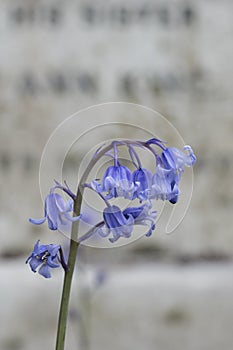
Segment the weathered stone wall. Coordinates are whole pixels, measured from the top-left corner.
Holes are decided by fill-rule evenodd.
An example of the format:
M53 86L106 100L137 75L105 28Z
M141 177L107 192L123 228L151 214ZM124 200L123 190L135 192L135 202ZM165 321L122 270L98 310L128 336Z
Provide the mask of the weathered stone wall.
M122 100L142 104L158 110L178 129L184 138L193 146L198 157L198 162L195 168L195 185L191 209L174 239L160 239L161 244L169 245L178 243L177 249L201 251L216 250L232 255L230 229L231 225L232 193L231 179L232 169L232 95L231 62L233 54L230 42L233 29L231 18L232 3L228 1L186 1L158 2L147 1L115 2L58 1L45 2L21 1L1 1L1 55L0 64L1 152L0 156L2 189L1 198L2 251L8 250L5 239L14 241L13 247L25 244L23 237L30 241L31 230L26 221L33 205L36 213L40 208L37 177L41 153L50 134L61 121L83 107L102 102ZM22 232L19 236L14 229L13 216ZM54 159L59 162L59 150Z

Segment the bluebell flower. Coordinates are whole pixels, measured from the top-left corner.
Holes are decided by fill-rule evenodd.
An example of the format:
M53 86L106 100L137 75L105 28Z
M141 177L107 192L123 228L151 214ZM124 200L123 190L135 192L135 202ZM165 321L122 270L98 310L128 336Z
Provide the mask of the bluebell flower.
M123 214L126 218L133 217L134 221L134 225L140 225L149 226L149 230L146 234L147 237L151 236L152 232L155 228L155 220L157 213L156 211L151 211L152 207L151 203L150 202L142 205L138 207L130 207L126 208L123 212Z
M104 223L95 230L94 232L98 233L99 235L103 237L107 237L111 232L113 236L113 237L108 239L112 243L116 241L121 237L129 238L130 237L133 230L134 219L132 215L130 215L127 217L123 214L120 208L114 205L108 207L104 209L103 213Z
M142 200L146 200L149 198L151 190L152 182L152 173L148 170L144 168L139 168L133 172L133 181L135 186L135 190L133 199L138 198L142 201Z
M177 148L173 147L170 147L163 150L160 157L160 161L156 168L156 172L153 178L152 183L152 194L151 198L156 199L169 200L173 205L177 202L179 194L179 190L178 185L183 171L185 166L191 166L196 162L196 158L191 147L187 145L183 148L189 153L185 153Z
M92 188L96 191L100 193L107 192L106 199L110 199L114 197L123 197L128 199L132 199L134 192L135 187L132 178L132 174L130 170L126 167L118 163L118 165L114 165L107 168L104 175L102 180L102 184L95 180L91 184Z
M174 147L169 147L164 150L161 154L161 158L164 168L169 169L171 169L180 173L184 171L184 167L187 166L192 166L196 161L196 157L191 147L187 145L183 147L185 151L188 151L188 153L185 153L179 149Z
M175 172L171 169L166 169L161 166L162 165L157 165L156 170L156 172L153 177L152 182L151 199L155 199L168 200L173 204L177 203L179 193L178 182L178 176L176 172Z
M28 258L26 261L27 264L29 262L30 267L33 272L37 272L37 268L40 266L38 273L42 275L42 276L46 278L50 278L51 276L50 269L53 268L57 268L61 265L56 261L59 261L58 254L58 253L60 249L60 245L53 244L45 245L40 245L38 240L35 245L32 253Z
M73 209L73 201L72 199L65 201L63 197L57 193L54 193L52 188L50 194L46 197L45 201L44 212L44 217L40 219L29 219L30 222L37 225L43 224L47 218L48 222L48 227L52 230L56 230L60 228L64 228L70 225L70 222L73 222L79 220L81 216L73 217L71 216Z
M137 207L129 207L122 211L119 207L115 206L110 206L104 209L103 216L104 222L95 229L93 233L95 232L99 234L100 236L105 237L109 236L112 232L113 237L108 239L112 243L116 241L121 237L130 238L133 230L134 225L138 225L149 226L149 229L145 236L150 236L152 232L155 228L155 222L156 212L154 211L150 212L152 205L147 203Z

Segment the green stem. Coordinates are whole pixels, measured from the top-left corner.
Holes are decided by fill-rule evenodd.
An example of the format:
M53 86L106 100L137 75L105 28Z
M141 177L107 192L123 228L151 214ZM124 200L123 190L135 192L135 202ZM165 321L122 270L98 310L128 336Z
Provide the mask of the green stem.
M59 318L57 332L56 350L63 350L64 348L65 342L66 328L68 312L68 308L70 296L71 285L73 274L75 263L78 247L78 243L72 240L71 239L70 246L70 251L68 263L68 269L65 273L65 276L63 285L63 289L60 308Z
M72 226L72 230L70 244L70 248L68 262L68 268L65 272L62 295L61 300L60 310L58 323L57 334L56 346L56 350L64 350L65 342L66 328L67 324L68 310L70 296L72 279L78 250L79 244L77 240L78 222L73 222ZM77 196L74 202L74 216L78 216L81 208L82 196L79 190Z
M60 308L58 323L57 332L56 346L56 350L64 350L68 313L69 302L71 289L72 279L79 245L78 238L78 230L79 222L77 221L72 223L72 227L70 244L70 248L68 262L68 268L65 272ZM87 177L95 163L107 152L112 148L112 144L103 148L90 162L83 174L78 187L77 195L74 201L74 209L73 216L79 216L81 211L82 197L82 190L83 192L82 184L86 181Z

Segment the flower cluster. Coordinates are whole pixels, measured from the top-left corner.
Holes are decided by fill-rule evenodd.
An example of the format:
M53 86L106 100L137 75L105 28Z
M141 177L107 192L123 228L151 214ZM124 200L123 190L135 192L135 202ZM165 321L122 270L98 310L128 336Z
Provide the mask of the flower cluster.
M96 192L104 194L106 199L110 199L114 197L123 197L132 200L137 198L141 201L157 199L168 200L174 204L177 202L179 193L178 185L185 166L191 166L195 163L196 158L190 146L185 146L184 149L187 153L173 147L166 148L160 140L152 139L144 143L140 142L135 143L134 146L143 147L149 149L155 156L156 164L154 173L145 168L142 167L141 162L132 144L117 142L117 145L126 144L129 149L133 164L136 166L136 170L133 172L128 168L120 164L119 160L117 158L117 151L114 155L114 165L107 168L104 175L101 183L95 180L91 182L91 186ZM160 156L152 147L153 144L159 146L162 150ZM137 163L135 163L134 158L136 158Z
M94 227L80 238L79 243L97 234L101 237L107 237L112 244L122 237L127 238L131 237L135 225L141 225L149 227L145 236L150 236L155 228L156 211L152 211L152 200L159 200L168 201L174 205L178 200L180 192L179 187L181 176L186 166L190 167L195 163L196 158L190 146L185 146L183 151L174 147L166 147L163 141L153 138L147 141L135 141L131 140L115 141L104 151L103 147L96 152L92 160L93 165L103 156L111 157L113 164L106 169L102 179L98 180L94 179L89 183L82 182L79 187L90 189L102 198L106 206L102 215L102 221L98 222ZM74 204L76 197L72 192L67 185L63 186L56 182L56 184L51 190L45 200L44 213L44 217L38 220L34 219L28 219L32 223L38 225L44 223L47 219L49 229L54 230L61 230L64 228L71 227L72 223L82 218L82 214L76 216L72 216ZM45 277L50 277L49 268L54 268L59 266L59 262L65 269L66 265L64 259L58 258L58 251L63 257L61 247L56 245L51 244L46 246L41 245L37 242L32 253L28 259L31 269L35 272L37 267L40 266L39 273ZM155 160L153 172L143 167L138 150L140 148L151 152ZM119 147L127 147L132 164L135 169L132 171L121 163L118 155ZM123 210L119 207L110 203L111 199L121 197L131 201L138 201L138 206L130 206ZM71 198L66 201L60 194L56 193L57 189L61 190Z

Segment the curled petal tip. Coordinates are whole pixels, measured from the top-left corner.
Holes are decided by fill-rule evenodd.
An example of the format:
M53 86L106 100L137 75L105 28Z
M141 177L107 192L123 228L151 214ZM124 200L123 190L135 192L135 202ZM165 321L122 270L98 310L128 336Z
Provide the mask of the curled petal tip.
M39 225L44 223L46 219L46 217L44 217L40 219L34 219L30 218L27 220L31 223L36 224L34 225Z

